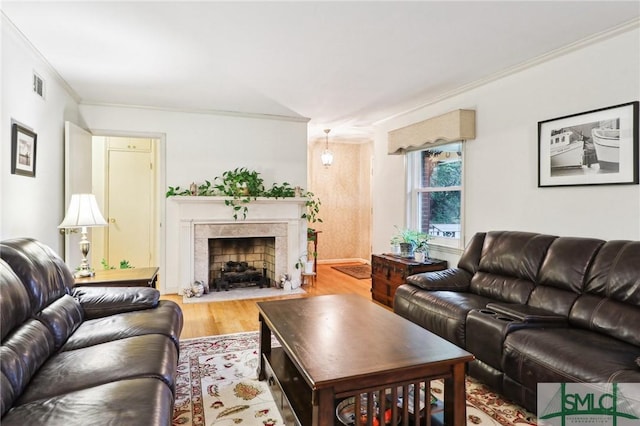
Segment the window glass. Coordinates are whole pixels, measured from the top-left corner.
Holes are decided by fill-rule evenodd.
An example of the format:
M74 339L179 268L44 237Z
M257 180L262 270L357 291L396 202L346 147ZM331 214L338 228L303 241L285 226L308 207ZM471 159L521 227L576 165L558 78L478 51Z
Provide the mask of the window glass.
M463 163L463 144L458 142L424 150L409 153L408 181L410 186L410 199L409 203L410 219L412 226L432 236L431 243L460 247L462 215Z

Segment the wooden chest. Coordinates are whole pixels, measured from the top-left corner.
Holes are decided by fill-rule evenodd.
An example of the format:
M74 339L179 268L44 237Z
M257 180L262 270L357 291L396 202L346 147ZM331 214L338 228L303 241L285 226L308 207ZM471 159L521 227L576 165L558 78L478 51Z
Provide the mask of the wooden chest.
M442 260L434 259L427 259L423 262L417 262L412 258L407 258L389 254L373 254L371 263L372 271L372 298L377 301L390 307L393 307L393 301L397 287L405 283L408 276L424 272L437 271L442 270L447 268L447 262Z

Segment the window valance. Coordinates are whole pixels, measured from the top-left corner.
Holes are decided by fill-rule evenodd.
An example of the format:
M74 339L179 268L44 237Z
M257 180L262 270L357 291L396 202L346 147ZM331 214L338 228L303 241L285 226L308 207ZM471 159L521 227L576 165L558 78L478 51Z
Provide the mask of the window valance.
M408 151L432 147L455 141L475 139L475 110L466 110L460 109L397 129L393 130L388 133L388 154L402 154Z

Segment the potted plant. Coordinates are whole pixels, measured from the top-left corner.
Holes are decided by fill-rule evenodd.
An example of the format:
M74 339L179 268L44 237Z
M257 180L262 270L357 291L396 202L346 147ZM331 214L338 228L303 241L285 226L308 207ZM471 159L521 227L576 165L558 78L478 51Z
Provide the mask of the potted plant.
M225 204L233 208L233 216L237 221L239 212L243 213L241 218L245 219L249 208L245 205L251 201L252 197L255 198L264 192L264 182L259 173L255 171L243 167L226 171L219 177L214 178L217 183L214 188L224 195L231 197L231 199L225 200Z
M319 216L319 214L321 203L320 199L316 197L314 193L307 191L302 196L307 198L305 203L306 211L300 217L307 220L307 242L315 248L311 251L314 261L317 257L317 253L315 249L317 238L317 233L314 227L309 225L316 223L323 223L323 220Z
M190 185L190 188L184 189L179 186L169 186L165 197L180 196L209 196L220 195L230 197L224 201L225 205L232 207L234 220L238 220L239 214L242 214L242 219L246 219L249 203L258 197L275 198L302 197L306 198L304 211L301 215L301 219L306 219L308 224L322 223L319 213L321 202L313 193L298 186L293 187L287 182L280 184L273 183L269 189L265 188L264 181L260 176L259 172L242 167L226 171L221 175L214 178L214 184L207 180L199 185L194 182ZM314 227L308 226L308 241L312 242L318 237ZM311 253L316 257L317 253Z
M396 253L403 257L413 257L416 248L420 248L421 251L425 250L429 239L429 235L423 232L406 228L401 229L396 226L397 232L391 239L391 245L399 247L399 250L394 250L394 253Z
M128 260L124 259L119 262L119 269L132 269L135 267L130 264ZM102 258L101 263L103 267L104 270L110 270L117 269L113 266L109 265L105 258Z
M425 259L428 258L428 242L430 238L430 234L419 233L416 240L415 244L414 253L414 259L418 262L424 262Z
M319 216L319 212L321 204L320 199L315 196L315 194L309 191L306 191L303 196L307 198L305 203L305 207L307 208L306 212L302 214L301 218L306 218L309 224L316 223L322 223L323 221ZM313 232L315 230L312 228L308 228Z
M307 254L305 251L298 259L298 260L295 265L295 268L306 274L310 274L314 272L314 264L315 260L314 258L310 259L309 259Z

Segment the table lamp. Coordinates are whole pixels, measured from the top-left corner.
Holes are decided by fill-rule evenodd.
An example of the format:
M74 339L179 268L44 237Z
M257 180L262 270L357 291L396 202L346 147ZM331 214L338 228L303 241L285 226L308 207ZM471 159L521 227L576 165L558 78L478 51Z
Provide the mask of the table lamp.
M90 247L90 242L87 237L87 227L108 226L99 209L95 196L92 194L73 194L65 216L58 228L71 229L81 228L81 235L80 248L83 258L81 264L77 269L75 273L75 277L84 277L93 276L94 274L90 267L87 257Z

